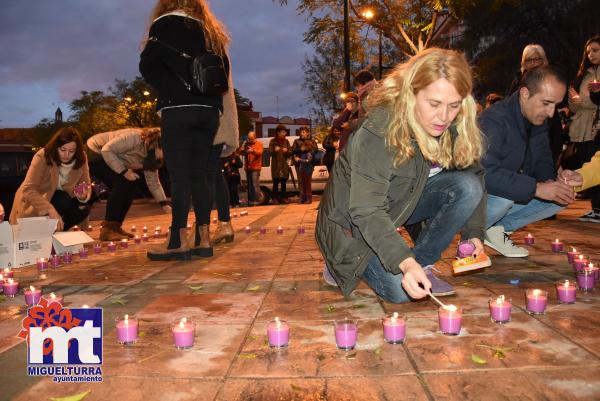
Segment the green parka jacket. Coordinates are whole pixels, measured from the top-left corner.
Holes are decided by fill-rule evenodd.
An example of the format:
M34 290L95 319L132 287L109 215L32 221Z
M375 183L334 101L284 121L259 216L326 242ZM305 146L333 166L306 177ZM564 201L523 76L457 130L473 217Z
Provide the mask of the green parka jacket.
M372 110L357 131L352 135L352 139L336 161L331 176L320 203L316 228L316 239L327 265L336 278L344 295L348 296L356 287L371 257L377 255L385 269L395 274L401 273L399 266L402 261L415 255L401 236L396 232L396 228L404 225L415 209L423 191L428 178L431 164L423 157L415 143L415 156L398 166L394 166L394 155L385 143L385 132L389 116L386 110L380 108ZM485 228L486 194L481 201L461 231L462 238L483 238ZM477 163L467 169L478 176L484 189L484 168Z

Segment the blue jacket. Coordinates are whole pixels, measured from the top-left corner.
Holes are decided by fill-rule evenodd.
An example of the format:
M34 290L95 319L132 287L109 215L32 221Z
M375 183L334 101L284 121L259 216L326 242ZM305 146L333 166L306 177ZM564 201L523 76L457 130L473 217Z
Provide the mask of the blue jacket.
M542 182L556 178L556 174L549 143L548 122L538 126L531 125L522 114L519 99L519 91L502 101L496 103L482 113L479 119L480 126L487 139L488 148L482 163L485 168L485 181L488 194L512 200L517 203L525 204L532 200L535 194L537 182ZM529 149L527 149L527 126L531 126L529 142Z

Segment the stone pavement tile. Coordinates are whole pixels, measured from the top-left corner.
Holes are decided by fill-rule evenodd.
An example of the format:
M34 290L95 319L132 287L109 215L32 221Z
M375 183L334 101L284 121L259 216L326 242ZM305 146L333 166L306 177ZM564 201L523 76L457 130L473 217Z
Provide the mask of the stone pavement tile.
M242 260L229 257L222 257L217 261L207 263L204 267L193 274L184 283L201 283L243 281L248 281L252 280L259 281L270 281L274 276L279 264L273 263L266 257L263 260L267 263L261 263L251 260Z
M29 401L37 399L48 399L48 397L65 397L91 390L89 394L85 397L85 401L125 400L130 401L170 400L185 401L212 401L216 395L221 383L217 381L185 379L163 379L155 377L137 378L125 378L104 376L103 383L52 383L50 379L45 379L32 386L26 391L11 400L16 401Z
M496 368L572 366L584 366L598 362L598 358L525 313L514 313L511 322L503 325L493 324L487 316L471 316L464 318L460 336L445 336L440 333L437 319L421 319L415 318L408 321L406 343L420 371L425 372L456 370L471 370ZM488 348L498 347L511 350L505 352L505 359L494 357L495 349ZM473 353L487 360L487 365L476 364L470 358Z
M289 321L316 320L333 320L347 317L351 319L380 319L384 314L383 310L372 290L358 290L353 292L350 298L345 299L340 292L320 291L299 292L293 290L289 292L272 292L268 293L260 310L257 319L259 321L270 321L276 316Z
M283 281L296 280L319 280L321 279L324 263L319 261L315 262L299 264L294 262L284 262L281 267L277 272L274 279L276 281L285 280Z
M226 381L217 398L218 401L353 401L359 400L364 401L384 401L400 399L408 401L423 401L428 399L416 376L394 376L385 378L377 377L356 377L339 379L335 378L325 380L311 379L280 379L264 380L230 379Z
M523 372L524 375L532 385L532 390L535 389L541 395L539 399L562 401L591 400L596 400L600 399L600 366L596 365L583 368L552 370L548 370L540 371L536 370Z
M188 350L178 350L174 348L170 325L140 320L140 335L137 342L129 347L117 343L116 334L114 329L104 335L104 360L103 371L107 376L130 377L146 377L201 378L224 377L233 359L241 344L248 329L248 325L227 325L198 322L196 328L194 346Z
M372 376L390 374L409 374L415 373L401 345L391 345L384 342L381 321L359 321L357 347L352 351L337 350L333 323L313 322L290 322L290 346L283 349L273 349L268 346L266 334L267 323L259 323L255 325L232 369L229 377L304 377L325 376L329 377L346 376Z
M138 317L154 322L171 322L175 319L186 317L199 322L208 322L232 324L248 324L252 321L265 295L264 293L253 292L249 293L233 294L229 293L223 294L166 295L160 296L137 313Z
M530 382L524 378L524 373L520 371L509 370L499 371L494 370L490 371L470 372L458 372L434 374L425 374L424 379L435 401L512 401L516 400L523 401L560 400L556 398L545 398L537 389L533 388Z
M571 309L567 307L581 304L581 302L573 305L564 305L565 308L561 311L550 312L545 315L544 319L550 327L562 334L589 351L600 357L600 338L596 332L600 326L600 312L599 314L597 304L593 310Z

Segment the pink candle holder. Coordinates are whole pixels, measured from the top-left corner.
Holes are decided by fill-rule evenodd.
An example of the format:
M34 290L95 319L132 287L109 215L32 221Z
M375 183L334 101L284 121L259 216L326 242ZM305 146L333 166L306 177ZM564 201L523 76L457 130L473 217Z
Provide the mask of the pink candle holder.
M41 289L30 286L29 288L24 290L24 292L25 302L27 306L32 306L37 305L39 301L41 298L42 293Z
M283 234L283 228L282 226L278 226L277 229L277 234Z
M144 242L148 242L149 240L149 239L148 235L144 233L141 238L142 238L143 243Z
M128 240L126 239L122 239L120 242L121 248L126 249L128 248Z
M358 332L356 322L352 320L344 319L346 320L338 321L334 322L336 344L338 348L345 351L349 351L354 349L356 345Z
M19 288L19 283L12 278L5 278L5 279L2 285L3 289L3 294L8 297L15 297L18 292Z
M116 323L117 341L121 344L126 345L130 345L136 342L138 338L138 321L134 316L124 315L124 318L117 318Z
M577 271L577 282L579 289L585 292L589 292L594 290L595 286L595 272L587 267Z
M233 218L237 218L238 216L237 212L233 212Z
M215 216L212 220L213 225L214 224L217 224L218 221L216 217Z
M42 272L48 270L49 264L48 259L43 257L37 259L36 263L38 270L38 271Z
M551 243L551 248L552 252L557 253L563 252L564 246L564 244L557 239L555 241Z
M299 228L298 226L298 234L305 234L305 228L304 226L300 226Z
M89 252L87 248L85 247L84 247L79 250L79 257L82 259L87 259L89 255Z
M526 237L524 239L524 243L527 245L533 245L535 241L534 235L533 237L529 232Z
M526 292L526 310L528 314L535 315L544 314L547 304L547 292L539 289L528 289Z
M115 243L111 241L107 246L108 251L111 252L115 252L117 248L116 244Z
M79 227L79 226L76 225L72 227L72 231L81 231Z
M289 332L290 330L288 324L284 320L280 320L277 316L275 319L268 324L267 331L269 346L273 348L283 348L288 346L289 342Z
M93 245L93 249L95 254L100 254L102 251L102 244L98 242Z
M499 324L510 322L511 318L511 312L512 304L510 299L506 300L504 295L500 295L500 296L494 299L489 299L489 304L491 320L496 323L501 323Z
M141 237L139 235L135 235L134 239L134 243L136 244L140 244L141 242Z
M131 233L135 233L137 230L136 226L134 225L132 225L130 229Z
M394 311L394 313L385 317L383 321L383 325L384 339L387 343L392 344L400 344L404 342L406 334L406 323L404 319L400 318L398 313Z
M61 263L61 259L59 255L55 254L50 256L50 264L52 268L56 268L60 267Z
M457 249L457 257L462 259L467 257L472 256L472 255L476 248L473 242L469 240L464 240L459 242Z
M48 303L55 302L59 303L62 307L64 305L63 300L65 299L64 298L61 294L57 294L53 292L48 295L43 297Z
M245 210L240 212L240 216L246 216L248 215L248 211Z
M573 270L576 272L586 267L589 262L584 256L580 254L574 259L573 264Z
M251 228L250 226L246 226L244 229L244 231L246 234L250 234L251 232Z
M69 252L65 252L62 254L62 258L65 264L71 264L73 261L73 255Z
M580 254L575 248L572 248L572 251L567 252L567 258L569 263L572 264L577 256Z
M186 318L182 318L181 320L177 320L173 323L171 327L173 338L175 348L180 349L188 349L194 346L195 327L194 323Z
M9 267L3 269L2 273L5 279L12 278L14 278L14 273Z
M147 233L148 231L148 230L147 226L143 226L143 230L142 228L143 233Z
M92 225L88 225L87 230L89 231L93 231L93 226Z
M558 302L562 304L571 304L575 303L576 299L576 287L573 282L568 280L563 280L565 281L560 281L556 283L556 287Z
M153 238L155 239L159 239L160 237L160 231L154 231Z
M459 334L461 329L462 321L462 310L453 305L446 305L446 307L440 307L438 310L438 316L441 334L447 335L454 336Z
M192 225L188 223L186 227L189 232L192 228Z
M263 235L267 233L267 229L265 227L261 227L259 231L260 234Z

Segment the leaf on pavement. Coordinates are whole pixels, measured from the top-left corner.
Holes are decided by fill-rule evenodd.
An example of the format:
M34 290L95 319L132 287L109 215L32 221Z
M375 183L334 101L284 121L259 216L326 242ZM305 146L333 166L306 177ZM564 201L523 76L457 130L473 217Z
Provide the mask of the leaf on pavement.
M472 354L471 356L471 360L475 363L483 365L488 363L487 362L487 361L481 357L475 354Z
M85 398L91 391L92 390L88 390L86 391L78 394L65 397L51 397L51 401L79 401Z

